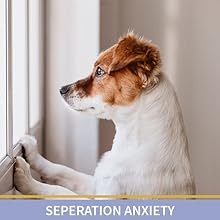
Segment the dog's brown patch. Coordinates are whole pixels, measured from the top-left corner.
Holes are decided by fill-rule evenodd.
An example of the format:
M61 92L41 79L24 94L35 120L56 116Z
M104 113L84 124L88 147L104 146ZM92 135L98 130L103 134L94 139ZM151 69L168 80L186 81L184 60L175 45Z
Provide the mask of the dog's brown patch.
M93 80L93 84L91 92L91 96L100 95L102 96L104 102L105 102L111 105L125 105L130 103L131 102L140 94L141 90L141 82L139 78L134 74L126 68L119 71L113 72L104 76L103 75L103 79L97 79Z
M125 105L130 103L141 94L142 89L151 87L158 83L158 76L160 72L160 56L159 51L155 45L146 40L137 37L132 33L128 33L124 38L119 39L118 43L100 54L94 66L93 73L88 77L75 83L72 87L72 90L78 91L80 96L94 96L99 95L102 97L103 101L111 105ZM98 67L105 71L104 75L100 77L96 77L96 71Z
M159 51L156 45L142 38L136 37L133 33L129 33L124 37L120 39L117 45L114 50L113 55L113 59L109 71L114 71L119 70L127 66L137 74L141 78L143 87L146 87L153 83L157 83L160 70L161 60Z

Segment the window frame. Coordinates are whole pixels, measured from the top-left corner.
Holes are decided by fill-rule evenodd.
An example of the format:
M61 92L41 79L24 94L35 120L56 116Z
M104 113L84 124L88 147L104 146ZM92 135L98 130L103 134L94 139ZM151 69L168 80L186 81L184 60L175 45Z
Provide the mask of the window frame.
M5 12L6 20L5 18L6 36L6 61L5 59L6 65L6 155L0 161L0 194L10 193L14 194L16 192L13 188L13 173L15 161L14 157L22 155L22 147L18 144L13 145L13 96L12 71L12 54L13 50L12 45L12 0L5 0ZM43 133L42 135L43 127L43 102L40 102L40 117L38 122L32 127L30 127L30 69L29 65L30 61L30 34L29 30L30 24L30 7L34 6L29 4L29 0L26 0L26 34L26 52L27 56L25 57L27 64L27 86L27 105L26 128L26 133L36 136L39 142L40 148L40 152L42 152L42 145ZM39 13L39 23L40 27L39 32L40 37L39 40L39 45L43 46L43 18L41 19ZM43 70L43 60L41 64L42 64L40 76L39 95L39 99L42 100L43 89L42 86L43 78L42 74ZM43 0L38 0L36 4L39 4L39 9L42 13L41 14L44 18L43 4ZM43 52L43 49L36 55L40 57L41 52Z

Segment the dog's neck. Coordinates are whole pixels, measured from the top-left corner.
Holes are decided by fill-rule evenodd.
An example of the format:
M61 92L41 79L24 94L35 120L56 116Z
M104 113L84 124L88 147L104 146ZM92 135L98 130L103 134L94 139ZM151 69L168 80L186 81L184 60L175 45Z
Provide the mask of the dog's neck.
M164 76L161 77L159 85L149 93L147 90L142 92L140 96L131 106L121 109L121 114L113 120L116 127L116 133L111 151L126 150L146 149L148 151L152 152L160 150L163 151L174 147L177 152L180 149L184 149L187 151L186 144L187 146L187 140L184 131L184 127L180 108L174 91L169 81Z

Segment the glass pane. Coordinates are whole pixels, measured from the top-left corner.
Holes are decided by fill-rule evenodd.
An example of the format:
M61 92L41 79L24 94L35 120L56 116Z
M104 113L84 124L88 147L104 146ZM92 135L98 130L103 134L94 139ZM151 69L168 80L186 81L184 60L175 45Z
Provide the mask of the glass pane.
M26 0L12 0L12 44L13 52L12 50L13 55L12 59L13 85L13 145L19 140L19 138L25 134L27 126L27 102L28 98L27 81L27 26L27 9Z
M0 48L0 161L6 154L6 31L5 8L5 1L0 1Z
M40 56L39 58L41 48L40 39L40 21L39 14L40 16L39 0L31 0L33 1L29 1L29 64L29 73L30 97L30 101L29 105L30 109L30 127L34 126L39 122L40 118L40 104L39 100L40 94L39 87L40 89L40 74L42 71L41 69L42 65L40 62Z

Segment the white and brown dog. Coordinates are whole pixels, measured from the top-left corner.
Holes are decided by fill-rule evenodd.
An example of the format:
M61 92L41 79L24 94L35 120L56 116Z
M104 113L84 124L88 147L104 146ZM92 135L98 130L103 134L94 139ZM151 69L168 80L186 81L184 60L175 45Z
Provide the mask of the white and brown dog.
M93 176L80 173L64 166L52 163L45 159L38 153L35 139L29 136L22 138L20 143L24 146L26 162L22 157L17 157L14 178L16 188L22 193L27 194L98 194L107 195L173 194L195 194L195 189L189 159L187 143L180 106L172 86L168 80L161 72L160 66L161 62L158 48L150 42L129 32L110 48L100 54L95 63L91 74L86 78L64 87L60 90L61 95L71 108L77 111L92 114L99 118L110 119L115 123L116 132L111 151L105 153L98 165ZM30 171L30 166L40 174L45 183L39 182L32 178Z

